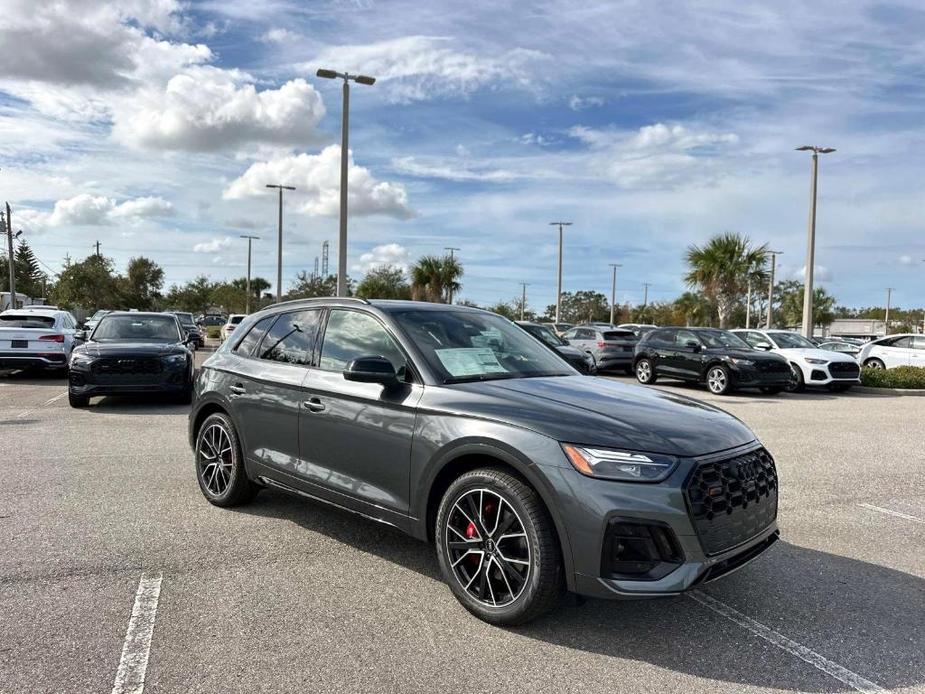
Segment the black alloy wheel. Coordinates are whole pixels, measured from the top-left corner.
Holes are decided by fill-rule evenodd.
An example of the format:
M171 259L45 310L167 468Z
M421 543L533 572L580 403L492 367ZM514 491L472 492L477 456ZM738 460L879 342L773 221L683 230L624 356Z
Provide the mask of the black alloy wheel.
M516 477L503 470L487 468L464 474L450 486L440 505L435 533L438 558L444 578L457 598L473 614L493 624L512 625L528 621L553 607L564 593L564 581L558 539L551 518L534 490Z
M197 477L201 491L210 503L224 508L249 502L260 488L246 477L240 446L234 426L225 413L215 413L206 418L201 426L196 439L196 459Z

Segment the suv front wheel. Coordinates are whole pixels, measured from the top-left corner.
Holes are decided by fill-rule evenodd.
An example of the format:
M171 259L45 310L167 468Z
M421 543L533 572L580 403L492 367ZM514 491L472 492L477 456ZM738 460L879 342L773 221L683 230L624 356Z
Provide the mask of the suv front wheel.
M521 480L499 468L483 468L466 473L453 482L444 495L437 514L435 536L438 559L444 579L463 606L480 619L493 624L507 626L525 623L554 608L565 591L561 553L552 519L535 491Z

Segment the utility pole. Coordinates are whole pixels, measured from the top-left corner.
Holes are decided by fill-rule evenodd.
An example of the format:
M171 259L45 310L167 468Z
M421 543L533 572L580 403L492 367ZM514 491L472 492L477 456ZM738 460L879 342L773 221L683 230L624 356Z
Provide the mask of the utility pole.
M322 247L321 276L325 278L329 275L329 243L327 240L323 242ZM317 266L316 268L316 274L317 272Z
M560 323L560 312L562 289L563 248L563 227L572 225L572 222L550 222L549 225L558 226L559 235L558 239L559 243L558 248L558 274L555 319L555 323Z
M240 235L240 238L246 238L248 247L247 258L246 292L246 302L245 313L250 314L251 286L251 276L252 240L259 239L259 236L249 235Z
M530 285L525 282L521 282L522 288L522 298L520 314L520 319L521 321L525 320L526 294L526 287Z
M776 251L768 251L767 253L771 258L771 267L768 294L768 304L767 323L766 327L769 331L772 327L772 316L773 306L774 288L776 264L776 256L781 254L784 252Z
M885 313L885 335L890 335L889 322L889 317L891 305L891 296L892 292L895 288L887 287L887 299Z
M95 244L94 244L96 251L95 253L98 259L101 258L100 244L101 243L97 240Z
M747 282L747 291L746 314L746 323L745 328L750 329L751 310L752 298L752 282L750 277Z
M314 267L312 277L314 278L318 278L319 274L319 258L317 255L314 260Z
M647 309L648 297L648 290L651 285L650 283L644 283L644 301L642 314L643 316L643 322L645 319Z
M16 300L15 275L15 270L13 246L13 237L11 219L11 207L7 201L5 208L6 209L5 220L5 232L7 236L8 244L8 264L9 280L10 302L9 308L17 309Z
M808 339L812 338L814 330L813 311L813 299L814 295L813 286L815 239L818 166L818 155L830 153L837 150L831 148L805 145L797 148L797 151L812 151L812 171L807 246L804 292L804 299L802 328L804 336Z
M455 247L446 247L443 249L449 251L449 256L451 260L454 260L454 251L459 251L462 249ZM453 300L453 292L451 287L447 287L447 303L451 305Z
M617 268L622 267L622 264L609 264L612 269L611 305L610 308L610 323L612 327L614 325L615 313L616 292L615 294Z
M282 246L283 224L283 190L288 190L293 191L296 187L279 184L267 184L266 187L278 189L278 252L277 275L277 282L276 303L281 302L282 292Z
M343 78L341 165L340 196L340 216L337 296L342 297L347 296L347 223L348 201L348 142L349 120L349 84L351 80L363 85L371 85L375 84L375 78L362 75L352 75L345 72L341 73L328 69L317 69L316 76L330 79Z

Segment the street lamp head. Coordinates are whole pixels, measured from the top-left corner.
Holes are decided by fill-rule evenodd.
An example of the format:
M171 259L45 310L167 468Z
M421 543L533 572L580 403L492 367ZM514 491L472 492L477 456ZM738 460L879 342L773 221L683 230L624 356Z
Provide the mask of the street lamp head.
M822 147L807 145L796 147L796 151L811 151L815 154L824 154L831 153L837 151L833 148L827 147Z
M833 148L821 148L817 151L820 153L826 154L827 153L831 153L837 151Z
M17 231L13 237L14 239L19 238L23 233L23 229L22 231L21 229Z
M355 81L360 84L368 85L372 85L375 83L376 79L373 77L363 75L359 75L355 77Z
M337 78L339 75L335 71L327 69L318 69L316 73L316 77L331 79Z
M796 148L796 151L810 151L814 150L814 146L805 145Z

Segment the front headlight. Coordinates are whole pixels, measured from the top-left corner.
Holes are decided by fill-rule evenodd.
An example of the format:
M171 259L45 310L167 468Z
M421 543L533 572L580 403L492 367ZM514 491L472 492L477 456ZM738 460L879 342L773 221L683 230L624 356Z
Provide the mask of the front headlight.
M754 366L755 362L751 359L739 358L730 358L730 361L735 364L741 366Z
M810 364L819 365L823 365L828 363L828 361L824 359L812 358L806 358L805 361Z
M185 365L187 358L185 354L174 354L163 357L167 364L175 366L180 365Z
M72 352L70 360L70 366L87 366L91 363L92 359L88 355L76 352Z
M631 482L657 482L666 479L677 465L678 459L672 456L566 444L562 444L563 449L572 466L580 473L590 477Z

